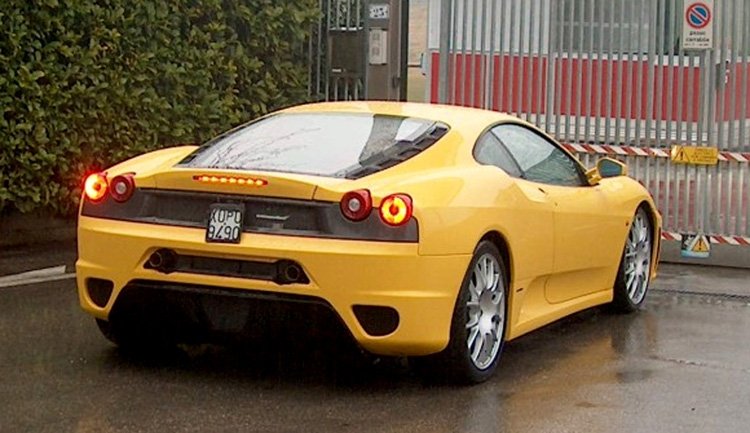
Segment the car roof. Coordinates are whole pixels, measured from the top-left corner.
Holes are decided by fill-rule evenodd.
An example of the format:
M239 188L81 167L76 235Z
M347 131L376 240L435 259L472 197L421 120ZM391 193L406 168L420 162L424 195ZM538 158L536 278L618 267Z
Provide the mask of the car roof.
M420 118L443 122L452 128L467 128L478 127L482 129L491 124L506 121L523 122L519 119L507 114L475 108L435 104L385 101L341 101L339 102L325 102L300 105L283 110L283 112L305 113L320 112L367 113Z

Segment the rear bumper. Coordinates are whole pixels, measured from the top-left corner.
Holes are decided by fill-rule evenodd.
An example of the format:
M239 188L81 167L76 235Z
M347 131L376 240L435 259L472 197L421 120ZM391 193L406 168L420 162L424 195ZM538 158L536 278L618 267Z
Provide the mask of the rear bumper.
M244 233L240 245L205 244L203 229L166 226L80 217L78 231L79 258L76 265L79 297L82 309L98 318L107 319L123 288L136 279L171 284L189 284L212 287L305 296L320 299L332 307L357 342L365 349L373 353L387 355L422 355L438 352L447 345L454 303L471 255L419 256L417 243L374 242L311 238ZM159 248L169 248L180 254L205 257L274 262L280 260L291 260L299 263L310 280L309 284L292 284L280 285L272 281L181 272L166 274L144 267L149 256ZM357 305L392 307L398 312L398 325L394 332L381 336L369 335L358 320L352 308ZM113 281L112 294L100 308L91 298L86 283L91 277Z

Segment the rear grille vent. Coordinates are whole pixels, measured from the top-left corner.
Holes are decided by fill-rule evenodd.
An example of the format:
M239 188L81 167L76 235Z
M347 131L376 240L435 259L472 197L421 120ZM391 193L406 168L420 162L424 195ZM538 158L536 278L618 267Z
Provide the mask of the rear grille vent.
M300 265L295 262L287 260L281 260L274 262L266 262L184 255L178 254L171 250L161 249L154 252L144 266L147 269L152 269L164 273L180 272L198 274L272 281L278 284L309 284L309 279Z

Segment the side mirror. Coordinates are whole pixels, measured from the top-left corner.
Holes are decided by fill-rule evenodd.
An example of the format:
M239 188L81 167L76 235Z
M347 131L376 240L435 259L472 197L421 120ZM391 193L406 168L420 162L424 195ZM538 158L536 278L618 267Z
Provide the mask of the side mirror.
M620 176L628 176L628 170L626 164L614 159L605 157L597 161L596 167L591 169L586 172L587 179L592 186L598 184L601 179Z

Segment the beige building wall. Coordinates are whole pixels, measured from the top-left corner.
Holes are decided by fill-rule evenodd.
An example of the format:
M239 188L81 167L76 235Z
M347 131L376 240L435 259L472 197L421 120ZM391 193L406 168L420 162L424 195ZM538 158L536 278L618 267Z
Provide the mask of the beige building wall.
M409 20L408 79L408 91L407 100L415 102L424 102L426 99L425 94L426 78L419 67L421 54L427 51L427 32L428 10L428 0L410 0Z

